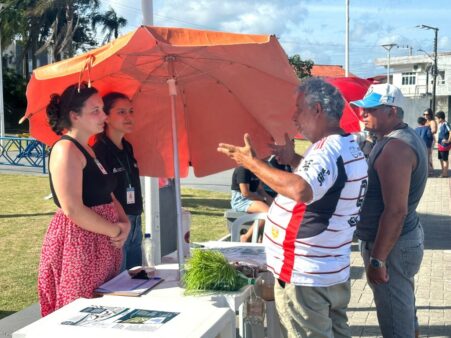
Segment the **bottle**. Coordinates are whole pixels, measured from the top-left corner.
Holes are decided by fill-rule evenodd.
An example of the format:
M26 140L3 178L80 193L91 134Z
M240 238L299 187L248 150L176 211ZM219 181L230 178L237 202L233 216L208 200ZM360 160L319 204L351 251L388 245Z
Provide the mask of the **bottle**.
M152 238L150 233L146 233L143 240L141 248L142 248L142 263L143 267L153 267L155 266L153 254L153 245Z
M250 297L245 301L244 306L243 321L243 325L244 337L264 337L265 302L262 298L256 295L254 287L253 287Z

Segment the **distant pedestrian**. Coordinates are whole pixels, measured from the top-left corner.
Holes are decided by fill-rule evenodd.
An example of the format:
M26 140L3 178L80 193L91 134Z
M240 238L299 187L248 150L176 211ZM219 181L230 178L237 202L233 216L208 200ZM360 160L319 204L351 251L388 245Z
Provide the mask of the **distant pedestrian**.
M445 114L442 110L436 113L436 117L438 121L438 135L437 139L438 157L440 161L442 172L440 177L448 178L448 162L449 152L451 149L451 128L449 124L445 118Z
M415 129L416 133L420 136L425 143L427 148L428 154L429 175L430 173L431 175L433 171L432 162L432 153L433 135L430 126L426 124L428 120L424 117L420 116L417 120L418 125Z
M434 117L433 110L429 108L424 111L423 115L426 119L427 120L426 125L430 127L433 137L433 142L431 146L430 151L428 155L429 166L430 170L433 170L432 152L435 142L436 143L437 123Z
M371 151L376 141L376 136L372 133L366 130L361 131L353 133L353 135L357 143L360 147L365 156L366 160L368 158Z
M368 281L374 295L379 325L384 338L407 337L418 337L419 327L416 315L414 277L420 269L424 248L424 234L416 209L426 186L428 166L426 145L417 134L403 122L404 106L404 97L398 88L389 84L377 84L371 86L363 99L350 103L363 108L362 115L366 129L376 133L377 141L369 156L368 189L357 225L356 235L361 241L361 252L364 262Z

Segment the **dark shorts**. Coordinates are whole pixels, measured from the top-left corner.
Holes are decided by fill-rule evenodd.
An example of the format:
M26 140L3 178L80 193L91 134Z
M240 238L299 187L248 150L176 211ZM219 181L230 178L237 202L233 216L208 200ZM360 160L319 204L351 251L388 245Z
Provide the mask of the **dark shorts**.
M438 151L438 159L444 161L448 161L449 154L449 150L447 151Z

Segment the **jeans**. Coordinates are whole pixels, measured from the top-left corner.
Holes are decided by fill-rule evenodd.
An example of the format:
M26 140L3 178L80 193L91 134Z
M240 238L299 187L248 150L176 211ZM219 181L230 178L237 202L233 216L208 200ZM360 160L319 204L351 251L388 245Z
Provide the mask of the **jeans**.
M131 225L130 232L126 241L123 248L123 258L121 267L121 271L132 268L133 267L142 265L142 260L141 243L143 238L141 224L141 215L127 215Z
M415 274L419 271L423 256L424 248L424 235L422 227L420 223L414 230L400 237L387 258L386 263L389 279L387 283L375 285L369 284L373 292L376 306L379 325L384 338L415 337L415 331L419 329L418 321L416 315L414 278ZM361 241L361 254L365 265L365 269L367 269L374 242Z
M247 211L249 207L253 202L254 201L250 199L243 196L242 196L241 192L233 190L232 189L231 206L234 211L244 212L248 212Z

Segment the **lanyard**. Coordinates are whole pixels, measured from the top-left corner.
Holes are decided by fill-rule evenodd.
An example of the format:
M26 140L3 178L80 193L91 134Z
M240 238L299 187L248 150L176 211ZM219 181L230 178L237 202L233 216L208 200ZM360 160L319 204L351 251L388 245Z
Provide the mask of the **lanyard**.
M105 138L108 136L102 135L101 139L104 144L111 150L113 154L120 166L124 168L128 185L130 188L132 183L131 178L131 174L132 174L131 170L131 166L129 160L128 152L125 145L123 150L125 155L125 158L127 163L127 167L126 167L117 154L115 148L114 150Z

